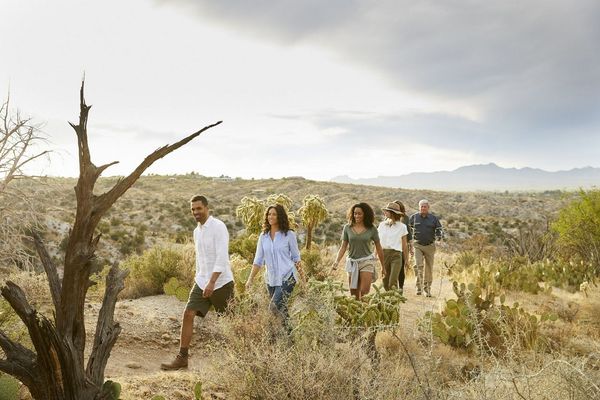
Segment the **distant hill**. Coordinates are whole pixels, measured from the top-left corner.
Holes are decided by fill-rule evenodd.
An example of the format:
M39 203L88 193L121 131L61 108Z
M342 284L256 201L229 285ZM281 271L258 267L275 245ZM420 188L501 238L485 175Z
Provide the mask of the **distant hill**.
M556 190L570 190L582 188L600 187L600 168L587 167L553 172L532 168L503 168L493 163L488 164L464 166L452 171L442 171L427 173L414 173L398 176L380 176L375 178L353 179L347 176L338 176L331 179L332 182L372 185L386 187L451 191L491 191L508 190L531 191Z

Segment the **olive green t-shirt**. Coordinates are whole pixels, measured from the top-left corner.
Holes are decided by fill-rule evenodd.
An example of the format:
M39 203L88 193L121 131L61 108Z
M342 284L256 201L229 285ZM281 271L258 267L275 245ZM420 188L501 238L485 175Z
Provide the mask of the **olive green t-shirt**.
M353 259L359 259L373 254L373 248L372 244L380 241L377 229L376 227L367 228L364 232L357 235L348 223L344 227L342 235L342 240L349 242L348 251L349 257Z

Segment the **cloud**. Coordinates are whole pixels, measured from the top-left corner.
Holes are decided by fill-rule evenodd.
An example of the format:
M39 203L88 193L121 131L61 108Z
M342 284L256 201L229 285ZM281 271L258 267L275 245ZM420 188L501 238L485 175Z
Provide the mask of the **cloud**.
M600 2L593 0L577 0L570 2L547 0L482 2L477 0L447 1L422 0L350 1L239 1L173 0L165 3L179 5L195 11L200 18L219 24L225 24L243 33L286 45L301 43L321 46L336 54L341 60L367 67L372 71L382 75L395 87L447 100L453 99L466 102L479 109L485 122L502 130L556 137L568 128L582 137L591 129L597 130L600 125L600 114L597 105L600 101L600 53L597 40L600 36Z

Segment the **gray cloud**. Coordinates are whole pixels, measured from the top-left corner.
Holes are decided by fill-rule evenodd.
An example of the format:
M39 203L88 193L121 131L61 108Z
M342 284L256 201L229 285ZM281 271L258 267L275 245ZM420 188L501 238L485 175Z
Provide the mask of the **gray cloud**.
M482 159L493 160L512 160L522 165L534 165L550 170L569 169L576 165L582 166L589 165L589 160L597 159L597 149L600 144L600 135L587 133L572 127L563 134L552 137L545 135L536 135L525 132L498 128L461 118L439 113L412 113L384 114L357 112L350 110L342 111L328 110L311 114L273 116L280 118L308 121L322 131L334 131L340 134L327 136L325 149L330 153L334 151L337 155L348 154L357 151L367 151L381 149L391 150L399 154L408 145L426 145L439 149L454 151L458 153L479 155ZM306 148L305 151L312 154L314 148ZM576 139L586 136L584 141Z
M570 134L582 138L600 127L600 3L595 0L575 0L570 2L557 0L503 1L456 0L443 2L431 0L343 1L242 1L173 0L160 2L183 6L194 11L202 18L226 24L247 34L287 45L303 42L323 46L349 62L365 66L381 74L395 87L450 99L465 101L481 109L487 128L459 121L451 121L450 126L458 128L452 135L473 137L473 132L484 132L479 135L489 141L496 132L519 138L525 135L556 140L568 129ZM428 116L433 132L444 117ZM414 119L415 129L422 124Z

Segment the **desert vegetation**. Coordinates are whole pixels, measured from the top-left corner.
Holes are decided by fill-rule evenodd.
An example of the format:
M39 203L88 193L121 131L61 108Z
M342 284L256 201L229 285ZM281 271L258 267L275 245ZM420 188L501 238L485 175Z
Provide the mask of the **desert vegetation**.
M590 214L573 212L595 196L595 192L567 193L501 193L411 193L411 197L441 198L439 213L448 232L448 243L442 247L435 272L438 290L431 303L415 297L409 288L404 296L377 288L361 303L346 296L344 274L328 271L346 211L340 204L339 192L347 191L346 206L354 201L349 193L361 192L376 205L392 198L403 198L404 191L336 184L335 194L328 192L330 184L300 180L216 182L196 174L175 177L145 176L131 190L139 196L123 197L99 227L107 237L99 259L107 266L91 279L96 283L88 293L90 319L97 313L108 269L114 262L130 271L116 309L116 320L123 316L123 331L107 367L110 372L113 357L115 368L106 378L119 383L121 399L151 398L160 394L166 398L195 398L194 386L201 381L202 398L364 398L391 399L407 397L430 399L462 398L537 399L555 396L588 400L599 396L600 358L598 269L586 250L573 246L572 231L564 231L563 218L590 218ZM236 286L236 301L225 318L211 318L202 326L196 326L194 349L202 361L189 372L163 373L150 365L139 368L126 355L127 351L157 349L161 355L176 347L179 316L193 275L193 249L189 241L192 225L187 206L192 181L204 193L213 193L213 214L227 222L231 236L230 251ZM292 335L287 335L268 310L266 294L258 284L248 293L244 289L256 243L256 233L248 228L252 220L241 215L261 215L267 202L285 201L289 212L295 212L299 235L304 242L306 230L298 211L309 190L321 197L328 213L310 248L302 251L308 282L298 287L291 302ZM56 192L55 204L47 203L43 236L57 261L62 258L60 227L69 223L68 206L68 179L45 179L48 190ZM41 311L49 312L52 301L43 275L13 267L10 279L17 280ZM145 241L139 250L125 254L120 251L121 237L112 238L109 233L117 227L132 233L144 225ZM29 345L25 329L3 301L0 325L14 339ZM126 318L139 318L144 302L150 302L162 324L141 334L144 328ZM271 187L249 201L242 198L257 188ZM150 211L136 217L137 197ZM254 204L256 212L241 211L247 205ZM18 183L27 192L27 182ZM524 214L514 204L528 209ZM449 199L461 199L454 205Z
M91 164L83 130L85 119L74 126L80 137L85 178L37 178L4 180L0 191L2 220L0 326L0 399L43 398L46 389L55 388L50 398L159 399L386 399L409 398L436 399L538 399L553 398L592 399L600 397L600 292L598 288L600 236L600 200L599 191L515 193L444 193L328 183L295 178L256 180L215 180L195 172L176 176L141 175L142 169L128 177L99 177L107 166L96 167ZM413 213L420 198L427 197L446 230L447 241L439 247L432 300L415 296L410 285L415 281L409 270L405 292L384 291L376 281L370 294L359 301L349 297L344 272L329 270L348 209L354 202L367 201L377 209L391 200L401 199ZM195 223L189 212L188 198L200 192L210 199L212 214L225 222L230 232L230 254L237 296L225 317L209 316L204 324L197 324L189 372L158 373L158 364L178 346L179 318L194 275L194 250L190 240ZM296 287L291 302L289 333L268 309L268 298L262 285L245 288L266 206L275 202L284 206L300 239L306 281ZM103 211L99 214L84 214L90 201ZM15 195L30 202L15 203ZM112 192L110 204L101 202ZM8 240L18 251L9 252ZM82 96L82 113L88 111Z

